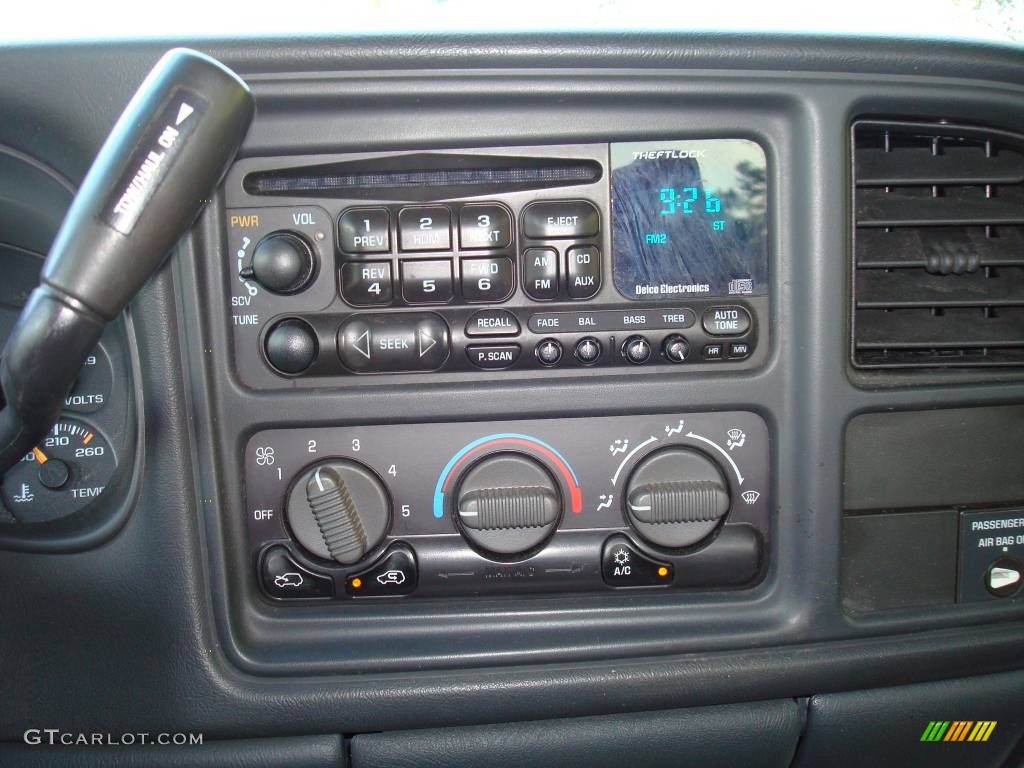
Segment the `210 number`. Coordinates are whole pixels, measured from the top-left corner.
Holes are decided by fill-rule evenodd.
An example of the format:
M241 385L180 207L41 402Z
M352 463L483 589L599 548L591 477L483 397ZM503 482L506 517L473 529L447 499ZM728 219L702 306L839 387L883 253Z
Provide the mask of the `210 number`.
M665 207L660 211L660 215L672 215L681 210L685 214L691 214L695 212L693 206L699 199L701 191L695 187L685 187L678 191L673 188L662 188L659 193L660 201ZM704 195L704 212L709 213L719 213L721 209L721 200L714 195L714 187L705 187L703 191Z

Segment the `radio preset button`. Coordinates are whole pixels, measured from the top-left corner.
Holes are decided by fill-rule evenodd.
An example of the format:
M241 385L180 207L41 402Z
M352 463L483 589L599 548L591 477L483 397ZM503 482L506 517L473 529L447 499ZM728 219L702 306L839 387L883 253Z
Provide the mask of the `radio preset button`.
M525 208L523 215L523 225L526 236L536 239L585 238L598 235L600 220L596 207L588 201L576 200L574 201L544 201L532 203Z
M459 215L459 230L461 247L466 250L506 248L511 242L511 218L507 210L502 206L494 204L471 204L463 207Z
M451 246L451 215L449 210L442 206L405 207L399 214L399 235L401 251L449 250Z
M379 262L352 262L344 264L342 268L341 283L342 296L347 303L356 306L386 305L392 301L393 293L391 270L391 263L387 261Z
M601 263L600 254L597 248L590 246L572 247L567 250L566 257L567 266L566 273L567 292L570 297L576 299L586 299L596 295L601 283Z
M514 281L512 261L506 257L494 258L462 258L461 263L461 283L463 298L468 302L502 302L512 294Z
M402 295L406 302L413 304L444 303L450 301L453 295L452 265L450 259L439 259L437 260L402 260L401 268Z
M549 367L557 364L560 360L562 356L562 345L556 339L543 339L536 347L535 352L537 359L544 365Z
M390 214L386 208L362 208L346 210L339 219L338 230L339 245L342 251L349 253L381 253L390 251Z
M520 334L520 325L515 315L505 309L485 309L474 313L467 322L465 329L465 334L470 337L513 337Z
M475 345L467 347L466 352L469 359L472 364L482 369L495 370L509 367L515 363L520 355L521 349L518 344L490 344L488 345Z
M538 300L546 300L556 298L558 285L558 255L554 249L544 248L532 248L526 250L523 255L524 265L524 290L532 298Z
M712 335L742 335L749 330L751 322L750 314L744 307L733 305L729 306L713 306L705 310L702 317L702 324L705 331Z
M449 352L449 334L447 325L439 315L425 313L363 314L352 315L343 322L338 333L338 353L343 365L357 373L401 372L406 371L429 371L439 368L447 359Z

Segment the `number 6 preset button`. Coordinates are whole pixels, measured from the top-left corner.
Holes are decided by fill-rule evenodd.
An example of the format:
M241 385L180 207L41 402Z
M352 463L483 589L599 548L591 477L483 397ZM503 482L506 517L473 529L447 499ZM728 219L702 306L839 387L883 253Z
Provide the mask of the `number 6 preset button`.
M405 301L411 304L445 303L451 300L453 293L452 263L450 259L428 260L424 259L401 260L401 281L402 295Z
M445 206L417 206L403 209L399 214L399 234L400 250L407 251L449 250L451 246L451 213Z

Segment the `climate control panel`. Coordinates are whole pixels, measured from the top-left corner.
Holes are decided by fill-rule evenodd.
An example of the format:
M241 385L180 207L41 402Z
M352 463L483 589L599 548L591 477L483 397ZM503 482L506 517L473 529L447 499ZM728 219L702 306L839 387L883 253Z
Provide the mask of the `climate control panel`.
M549 420L268 430L253 435L245 450L247 513L253 566L266 596L284 600L554 593L638 589L652 590L738 588L754 584L762 572L769 527L769 442L765 421L749 411Z

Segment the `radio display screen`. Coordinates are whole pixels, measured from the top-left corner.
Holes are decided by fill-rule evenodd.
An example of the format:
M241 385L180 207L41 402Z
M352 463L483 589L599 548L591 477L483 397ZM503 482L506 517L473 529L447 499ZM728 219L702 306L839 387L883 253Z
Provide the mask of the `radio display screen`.
M626 298L640 301L692 297L735 297L767 294L767 173L765 153L757 143L743 139L716 139L708 140L610 143L611 179L612 258L615 288Z

